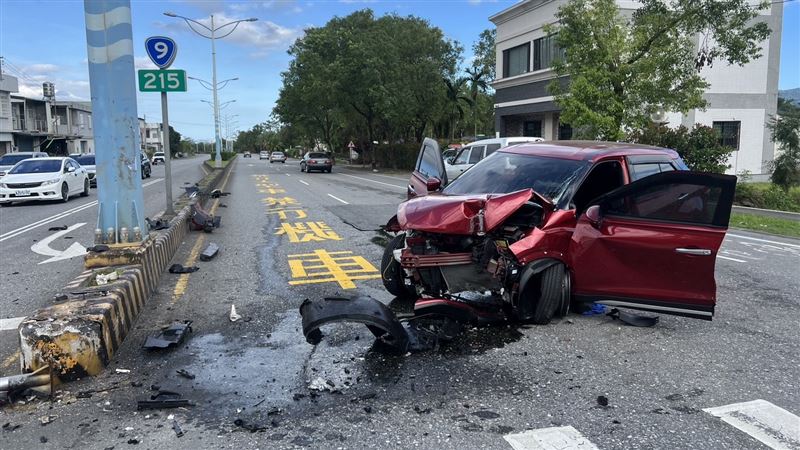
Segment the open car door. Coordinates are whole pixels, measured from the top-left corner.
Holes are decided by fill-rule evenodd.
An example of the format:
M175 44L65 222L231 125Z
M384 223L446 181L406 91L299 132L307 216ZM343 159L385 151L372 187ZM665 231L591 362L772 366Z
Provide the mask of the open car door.
M438 143L433 139L429 138L425 138L419 153L414 172L412 173L407 190L407 194L408 198L424 196L431 192L437 191L447 184L447 176L443 159Z
M617 189L597 199L579 219L570 244L569 258L574 274L573 291L577 300L598 302L603 304L711 320L716 302L715 259L728 226L736 182L735 176L679 171L652 175Z

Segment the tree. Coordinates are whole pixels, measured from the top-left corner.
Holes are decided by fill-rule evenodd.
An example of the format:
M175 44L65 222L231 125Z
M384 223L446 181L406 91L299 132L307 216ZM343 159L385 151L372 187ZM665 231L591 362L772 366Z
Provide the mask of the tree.
M771 181L787 192L793 186L800 185L800 115L792 115L783 117L772 117L767 125L771 132L771 140L780 146L780 152L771 163L771 171L772 169Z
M478 100L478 96L487 90L488 84L485 78L487 73L482 69L474 67L466 70L467 75L466 80L469 85L469 92L471 103L473 126L473 136L477 136L477 126L478 122L477 117L477 112L480 106Z
M769 36L770 30L766 23L756 20L760 10L767 6L768 2L751 5L749 0L640 0L641 7L629 18L621 14L614 0L570 0L556 13L559 23L545 28L564 52L553 64L558 77L548 87L562 109L561 118L584 137L617 140L622 138L626 130L645 128L649 123L651 114L660 110L684 112L707 105L701 94L708 85L699 72L702 68L720 60L730 64L741 65L761 56L760 42ZM694 39L702 34L700 49L696 50Z
M450 139L452 142L455 138L455 133L458 120L463 119L465 115L465 107L470 107L472 101L469 96L465 94L464 90L467 79L463 78L453 79L445 78L444 81L446 88L446 109L450 124Z
M182 137L180 133L175 130L172 126L169 126L169 134L170 158L176 154L181 151L181 141Z
M691 170L703 172L724 173L728 166L727 162L734 149L720 144L718 130L697 123L691 131L682 125L674 129L660 125L651 125L643 129L635 131L628 135L627 140L638 143L673 149L677 151L686 164Z
M485 29L479 36L478 40L472 44L473 57L472 68L484 73L487 81L491 82L495 79L496 73L496 51L495 47L496 29Z

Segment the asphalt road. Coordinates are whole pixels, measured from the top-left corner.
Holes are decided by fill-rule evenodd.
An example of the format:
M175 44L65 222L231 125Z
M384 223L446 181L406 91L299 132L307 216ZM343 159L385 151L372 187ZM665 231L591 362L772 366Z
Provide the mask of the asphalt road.
M0 448L41 448L40 437L63 448L206 448L337 448L524 449L545 448L656 449L703 448L750 449L800 447L800 413L800 351L798 347L800 241L731 230L717 261L718 305L714 322L664 316L654 328L631 328L604 316L572 315L546 326L497 326L472 329L435 351L410 355L387 355L374 346L371 334L361 325L335 325L317 347L304 342L297 308L304 299L335 295L369 295L401 310L409 307L386 294L378 277L382 238L374 231L405 197L405 178L336 168L332 174L301 173L295 161L275 166L256 159L239 159L223 190L232 192L211 205L224 226L212 234L194 233L187 239L172 262L200 266L198 273L165 276L108 371L96 378L67 385L56 404L37 401L0 410L0 422L23 425L14 431L0 432ZM173 320L193 320L193 332L184 345L170 352L147 353L140 348L145 338ZM136 411L136 400L149 398L152 385L182 393L196 405L174 410ZM327 255L352 264L320 276L314 267ZM211 241L223 249L215 260L200 263L196 255ZM761 399L758 408L711 409ZM232 304L242 318L233 323L228 318ZM182 368L196 377L188 380L175 373ZM92 390L90 398L76 398L76 392ZM42 427L39 418L51 416L53 421ZM184 436L178 437L172 425L178 423ZM336 391L314 392L313 385ZM551 447L532 445L537 439Z
M52 256L41 253L59 253L76 244L86 247L93 245L95 227L97 220L97 190L93 188L89 197L73 196L69 202L32 202L20 203L0 209L0 316L0 374L7 373L15 361L9 360L18 348L15 338L17 320L50 303L56 292L83 271L81 257L47 262ZM152 217L165 209L164 165L152 166L152 176L143 181L146 217ZM177 159L172 162L173 195L175 199L184 192L181 188L185 182L193 183L199 181L204 175L201 164L206 155L192 158ZM68 232L49 231L49 227L68 226ZM50 242L45 242L54 235L58 236Z

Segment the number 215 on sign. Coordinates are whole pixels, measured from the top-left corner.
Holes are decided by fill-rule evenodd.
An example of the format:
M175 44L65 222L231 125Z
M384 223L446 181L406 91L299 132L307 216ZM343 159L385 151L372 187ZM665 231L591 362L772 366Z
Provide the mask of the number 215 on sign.
M138 77L139 91L144 92L183 92L187 91L187 79L185 70L155 70L143 69L138 71Z

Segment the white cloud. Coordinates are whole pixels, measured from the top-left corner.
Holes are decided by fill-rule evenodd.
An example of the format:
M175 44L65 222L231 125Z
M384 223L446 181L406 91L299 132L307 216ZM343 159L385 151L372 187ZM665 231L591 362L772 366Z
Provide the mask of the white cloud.
M302 29L287 28L270 21L259 21L253 22L243 22L239 24L234 32L224 38L225 42L232 42L251 49L251 55L259 57L264 56L273 50L283 50L289 47L303 33ZM165 23L156 23L157 26L174 31L186 33L190 31L185 23L176 22ZM241 19L228 16L224 13L214 13L216 27ZM210 26L210 18L197 20L205 26ZM227 27L221 33L227 33L233 27ZM200 28L195 25L195 29ZM198 31L207 31L202 29Z
M260 10L265 10L281 12L299 13L303 11L297 0L266 0L264 1L250 1L238 3L226 3L226 5L232 12L242 12Z
M145 56L141 56L139 57L134 57L135 69L159 69L155 64L153 64L149 57Z

